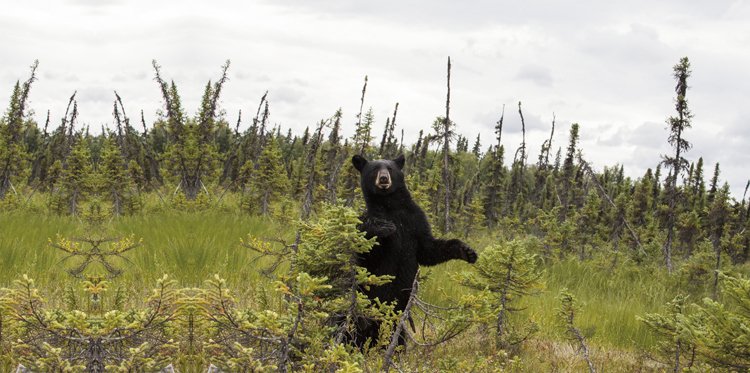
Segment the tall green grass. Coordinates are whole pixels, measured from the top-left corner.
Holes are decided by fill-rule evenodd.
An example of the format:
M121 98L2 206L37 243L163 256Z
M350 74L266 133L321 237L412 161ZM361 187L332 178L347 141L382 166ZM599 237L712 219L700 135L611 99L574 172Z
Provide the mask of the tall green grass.
M111 259L112 263L124 270L123 275L114 281L115 286L126 290L135 300L150 290L160 277L166 274L177 281L180 287L195 287L217 274L226 279L241 300L254 294L257 286L267 286L268 282L259 272L259 267L268 263L251 250L241 246L241 240L249 234L260 237L279 238L289 238L289 233L282 230L280 225L264 218L218 211L191 213L170 211L122 217L105 226L105 236L115 238L130 235L142 240L141 246L125 254L126 260ZM67 287L79 285L65 271L73 266L76 259L64 261L65 253L50 246L49 242L59 236L69 238L83 237L88 234L82 229L82 224L74 218L18 211L0 214L0 286L8 286L16 279L26 274L35 279L40 289L53 300Z
M143 246L126 254L128 261L117 262L126 271L116 284L125 288L136 299L154 285L157 278L167 273L183 287L199 286L216 273L226 278L238 299L244 302L253 300L261 289L266 289L270 282L258 272L265 262L258 259L256 253L240 245L240 240L249 234L259 237L293 239L293 228L268 219L220 210L197 212L161 211L119 218L110 223L111 236L133 235L143 240ZM594 345L627 350L650 347L655 341L635 316L658 311L675 293L673 281L661 270L624 263L614 267L604 262L594 261L581 263L576 260L562 260L545 266L546 290L536 296L528 296L523 304L527 307L517 317L534 319L540 326L539 339L563 340L556 322L557 297L561 288L568 288L579 300L582 306L577 322ZM48 241L57 235L72 237L83 234L77 219L19 211L0 214L0 286L7 286L23 274L32 276L49 296L75 284L64 271L67 263L60 263L65 254L48 246ZM469 291L451 279L451 272L470 270L470 264L453 261L427 270L429 277L422 287L423 299L448 306L459 293ZM488 235L479 234L468 241L480 249L493 239Z

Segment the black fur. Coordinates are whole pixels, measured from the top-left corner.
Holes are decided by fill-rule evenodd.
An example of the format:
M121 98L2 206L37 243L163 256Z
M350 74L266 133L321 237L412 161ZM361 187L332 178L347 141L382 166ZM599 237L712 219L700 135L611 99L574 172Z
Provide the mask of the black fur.
M361 173L361 186L367 209L362 218L363 224L359 227L369 237L377 236L378 244L368 253L359 257L359 264L375 275L391 275L395 277L391 282L385 285L370 288L365 294L371 299L378 298L383 302L395 302L396 310L404 310L411 293L411 287L419 265L430 266L442 263L452 259L460 259L473 264L477 259L477 253L459 239L436 239L432 234L431 228L423 211L413 200L405 184L402 170L404 163L404 155L400 156L394 160L383 160L369 161L356 154L352 159L353 166ZM362 347L367 338L377 340L379 324L372 320L359 320L354 338L355 344ZM383 167L390 171L391 183L389 188L383 189L376 186L375 176Z

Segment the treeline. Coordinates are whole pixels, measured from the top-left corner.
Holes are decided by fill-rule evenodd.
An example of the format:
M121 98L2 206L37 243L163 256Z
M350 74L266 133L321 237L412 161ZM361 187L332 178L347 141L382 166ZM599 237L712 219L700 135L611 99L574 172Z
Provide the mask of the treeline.
M79 124L75 92L69 99L67 111L55 128L49 116L42 126L32 120L27 104L38 64L34 62L29 79L14 86L8 107L0 123L0 195L4 208L23 206L34 194L44 194L47 209L62 214L80 214L91 199L107 203L113 215L129 214L143 208L145 195L156 195L163 204L180 208L201 208L224 202L227 195L237 196L238 207L250 213L297 217L295 207L307 214L322 202L360 205L359 176L348 163L354 153L371 158L390 158L404 152L408 159L405 170L412 193L442 232L463 236L482 229L511 236L530 233L543 239L547 257L575 255L584 260L598 253L621 252L639 261L661 261L671 272L674 261L709 252L715 259L717 268L725 258L735 264L747 262L750 248L750 211L744 194L740 201L730 195L728 183L722 182L719 164L705 166L702 158L688 160L690 113L686 100L690 63L685 57L673 68L676 82L675 115L667 119L670 130L667 140L675 150L638 178L626 177L622 165L608 166L597 172L583 157L579 145L579 124L572 124L565 147L555 138L555 121L551 122L549 138L541 144L538 159L529 161L521 102L516 108L521 120L523 139L516 147L502 142L505 112L498 113L494 139L483 145L479 136L472 140L458 133L456 124L450 120L450 63L445 116L437 117L431 127L421 131L416 144L405 144L397 123L398 103L384 123L377 124L371 108L365 110L367 78L362 89L360 111L349 121L340 109L298 135L271 124L270 95L265 93L248 121L241 111L232 124L218 105L230 61L221 67L219 78L206 84L200 106L193 117L183 105L176 83L165 78L158 63L153 62L156 87L162 93L163 105L157 120L147 123L141 110L138 120L131 120L119 95L113 94L114 128L103 128L97 136ZM344 126L354 126L353 137L345 138L342 134Z

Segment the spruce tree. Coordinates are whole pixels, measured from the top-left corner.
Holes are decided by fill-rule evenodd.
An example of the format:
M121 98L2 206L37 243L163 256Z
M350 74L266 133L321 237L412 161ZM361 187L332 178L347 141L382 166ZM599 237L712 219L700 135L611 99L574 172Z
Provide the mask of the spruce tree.
M566 217L571 209L578 203L577 179L576 178L578 168L575 164L575 154L576 156L579 137L579 123L573 123L570 130L569 139L569 144L566 152L566 156L562 168L562 174L560 198L562 205L562 218Z
M36 79L36 70L38 66L38 60L31 67L31 75L28 80L21 84L16 81L10 100L9 106L4 116L0 122L0 200L3 200L9 190L15 190L13 182L25 169L28 156L23 140L24 122L28 114L26 107L31 86Z
M259 211L263 216L268 215L271 204L288 191L289 187L289 182L283 169L281 154L277 141L272 138L264 149L257 163L258 167L253 171L248 170L244 172L253 172L250 178L251 192L251 199L250 203L256 207L253 210ZM247 161L248 168L252 169L252 161Z
M484 185L483 197L484 209L488 227L494 227L499 220L504 203L503 192L505 168L503 164L504 148L501 142L502 138L502 130L504 118L504 107L500 118L495 124L496 144L486 154L488 166L488 178Z
M544 284L542 280L543 271L539 267L537 255L531 254L541 244L538 240L533 238L515 240L491 245L483 250L472 272L464 272L458 277L462 284L483 293L483 297L489 298L489 303L495 312L495 335L498 348L507 348L524 341L536 330L535 325L512 325L509 320L511 314L521 311L517 305L523 296L538 294L543 288Z
M675 104L676 116L672 116L667 119L667 123L670 130L668 141L675 151L674 156L664 156L663 164L669 168L669 173L667 177L665 196L667 200L667 217L666 221L667 237L663 247L663 252L666 266L669 272L673 270L672 257L673 245L678 214L678 207L677 202L680 197L680 193L677 187L677 181L683 169L687 168L688 163L683 154L693 146L684 138L684 131L691 126L692 114L688 107L686 96L688 87L687 80L691 76L690 63L687 57L683 57L678 64L673 67L674 77L677 82L675 89L676 95Z
M101 159L98 166L98 171L101 179L97 189L105 198L111 202L114 215L121 215L130 210L137 205L135 201L137 197L134 192L135 185L129 174L124 160L113 139L107 138L104 142L104 146L102 150ZM137 166L137 163L131 161L132 166Z
M655 352L659 355L659 361L672 367L672 372L681 372L683 367L691 367L694 362L695 346L690 337L689 330L686 324L684 323L687 305L687 297L683 295L678 295L671 301L667 303L667 311L663 314L647 314L642 317L637 318L646 324L649 328L658 338L658 343L655 348Z
M74 145L70 156L63 164L59 182L55 184L52 201L54 211L75 215L79 213L82 204L92 189L92 179L95 175L92 169L91 154L87 143L80 136Z
M222 76L213 86L209 80L205 88L200 109L195 118L186 119L176 85L172 82L169 86L162 79L160 73L160 67L153 61L157 82L161 88L166 111L167 128L169 133L169 142L165 154L167 167L174 178L177 185L187 199L191 201L196 199L201 189L207 191L206 184L215 172L218 155L214 141L214 134L217 118L220 114L218 107L218 102L222 88L227 80L228 60L222 67Z
M715 259L714 274L713 278L712 295L713 299L717 299L718 289L719 273L721 266L722 240L724 236L727 225L730 223L731 213L729 202L729 185L725 183L723 187L716 192L707 215L709 237L714 251Z
M338 197L338 181L341 173L341 169L344 165L346 160L344 150L341 143L341 134L340 136L342 112L341 109L337 110L332 119L332 127L323 151L324 156L325 187L327 191L328 197L326 198L329 203L335 204Z
M367 156L371 143L373 139L372 134L372 129L375 119L372 108L369 108L362 118L358 123L353 137L352 142L360 155Z

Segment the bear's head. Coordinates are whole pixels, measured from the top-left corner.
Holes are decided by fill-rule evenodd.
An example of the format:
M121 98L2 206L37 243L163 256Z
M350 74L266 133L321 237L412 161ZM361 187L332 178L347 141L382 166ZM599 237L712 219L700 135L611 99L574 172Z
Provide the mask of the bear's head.
M400 155L396 158L392 160L377 160L369 161L360 155L355 155L352 159L353 166L361 173L361 187L365 195L387 195L405 188L404 175L402 171L405 161L404 155Z

